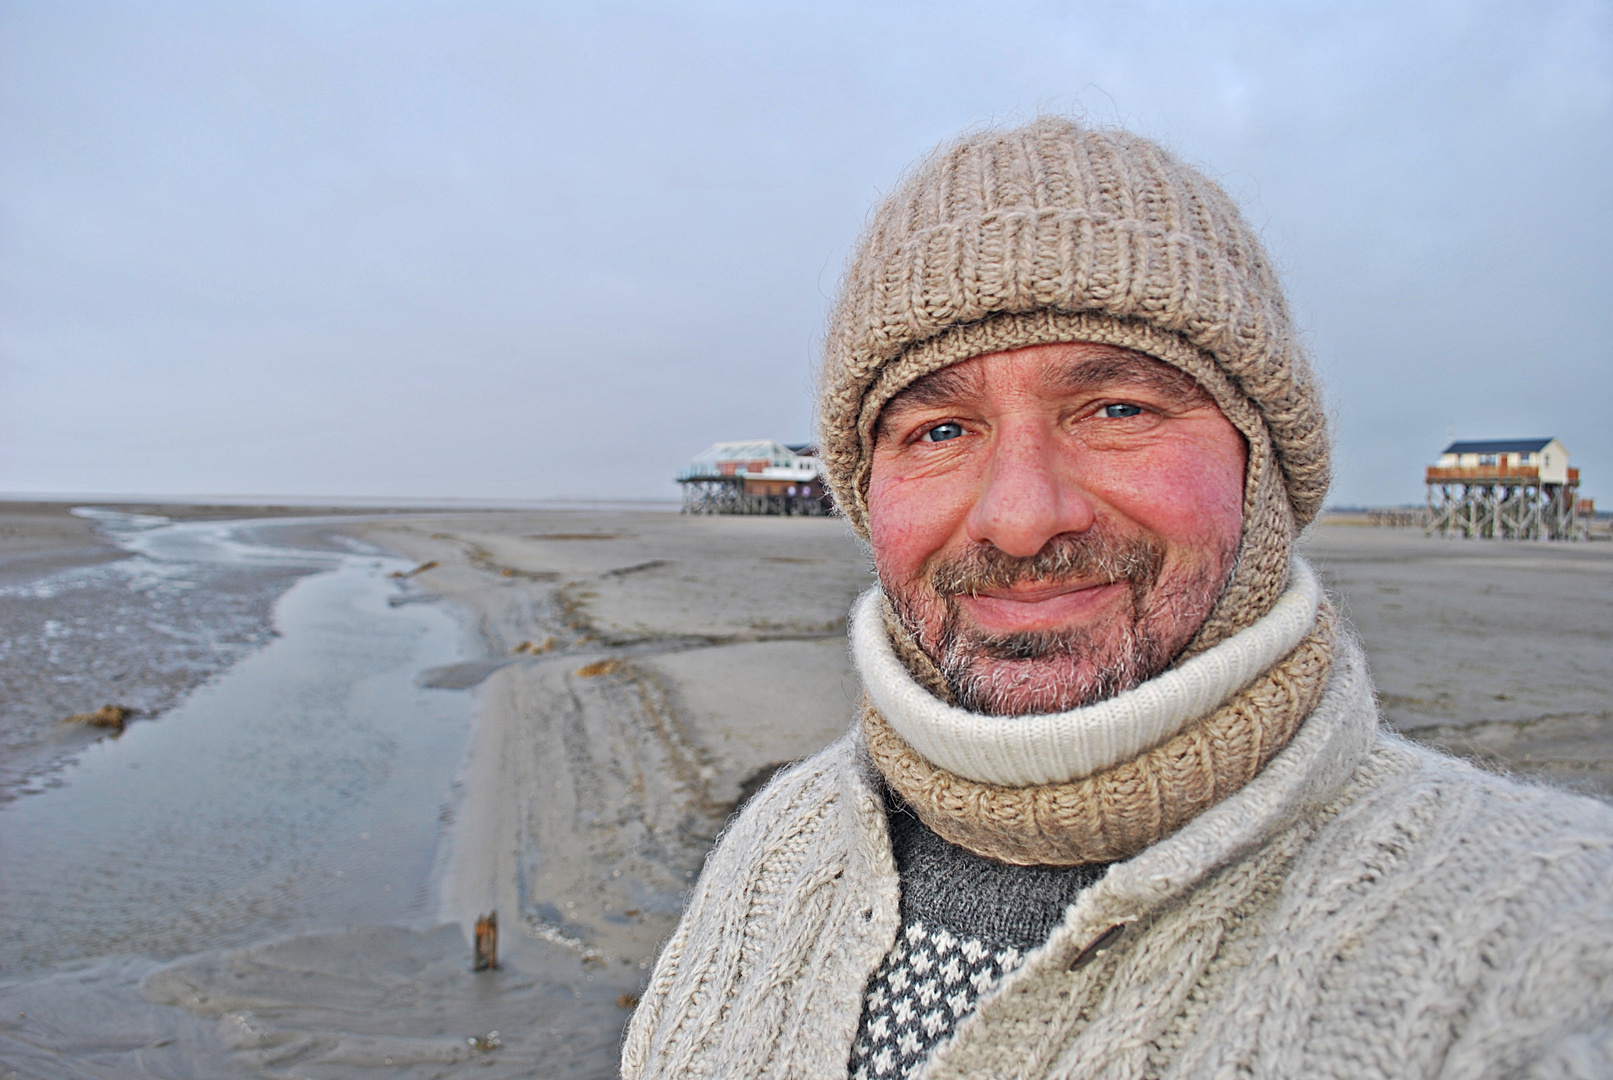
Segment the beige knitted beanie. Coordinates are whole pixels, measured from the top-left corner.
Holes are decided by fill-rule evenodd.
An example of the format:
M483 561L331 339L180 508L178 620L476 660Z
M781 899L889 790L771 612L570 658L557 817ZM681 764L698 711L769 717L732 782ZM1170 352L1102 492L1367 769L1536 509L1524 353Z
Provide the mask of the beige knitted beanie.
M1017 129L970 134L930 155L876 211L846 272L829 327L820 384L819 436L829 484L842 511L861 536L868 538L866 501L874 426L885 402L922 376L973 356L1037 344L1080 340L1129 348L1172 364L1196 378L1248 442L1244 531L1234 576L1188 653L1206 649L1262 617L1285 589L1293 537L1319 510L1329 482L1329 441L1320 395L1273 269L1257 237L1219 186L1148 140L1118 130L1088 130L1065 118L1045 117Z

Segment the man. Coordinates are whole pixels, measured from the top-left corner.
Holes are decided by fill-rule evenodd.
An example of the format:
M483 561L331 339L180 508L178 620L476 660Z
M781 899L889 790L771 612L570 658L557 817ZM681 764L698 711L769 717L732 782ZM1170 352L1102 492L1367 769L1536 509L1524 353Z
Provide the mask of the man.
M779 777L745 809L709 859L681 925L662 953L623 1047L626 1077L1613 1076L1613 813L1603 804L1486 774L1381 731L1363 655L1291 548L1327 491L1329 443L1320 396L1265 251L1220 188L1144 139L1046 118L1015 131L974 134L928 158L875 215L845 278L826 344L819 435L838 506L871 548L880 583L852 612L852 650L866 690L861 722L845 739Z

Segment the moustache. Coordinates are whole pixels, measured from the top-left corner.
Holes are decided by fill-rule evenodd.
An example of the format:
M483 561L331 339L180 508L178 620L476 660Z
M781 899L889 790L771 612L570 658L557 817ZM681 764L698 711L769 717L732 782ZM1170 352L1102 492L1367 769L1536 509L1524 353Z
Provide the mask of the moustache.
M948 600L960 595L976 596L982 590L1007 588L1026 582L1048 583L1079 582L1105 584L1128 582L1135 594L1145 594L1159 577L1166 557L1162 545L1145 537L1123 537L1097 526L1084 533L1066 533L1055 537L1033 556L1014 556L988 545L977 545L944 559L931 570L930 585L941 598Z

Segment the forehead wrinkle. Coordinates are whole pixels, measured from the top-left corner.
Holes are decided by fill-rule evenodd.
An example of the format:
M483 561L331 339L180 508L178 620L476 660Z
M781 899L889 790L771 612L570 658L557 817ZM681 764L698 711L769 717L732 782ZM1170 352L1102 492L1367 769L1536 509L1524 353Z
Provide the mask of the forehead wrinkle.
M1050 381L1059 389L1065 391L1084 391L1114 383L1146 386L1183 403L1213 400L1204 388L1188 374L1173 366L1138 353L1128 352L1084 358L1063 366L1061 371Z

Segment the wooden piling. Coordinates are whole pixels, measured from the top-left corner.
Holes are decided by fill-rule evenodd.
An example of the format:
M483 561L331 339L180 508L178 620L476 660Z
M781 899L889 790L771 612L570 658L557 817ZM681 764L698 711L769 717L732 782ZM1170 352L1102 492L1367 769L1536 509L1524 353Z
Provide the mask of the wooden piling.
M497 912L495 910L477 919L474 932L474 947L473 970L478 972L498 968L497 950L498 946L498 931Z

